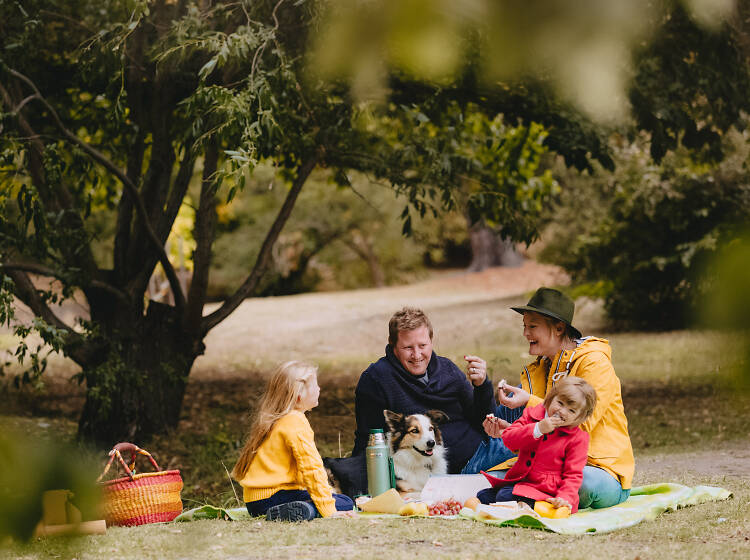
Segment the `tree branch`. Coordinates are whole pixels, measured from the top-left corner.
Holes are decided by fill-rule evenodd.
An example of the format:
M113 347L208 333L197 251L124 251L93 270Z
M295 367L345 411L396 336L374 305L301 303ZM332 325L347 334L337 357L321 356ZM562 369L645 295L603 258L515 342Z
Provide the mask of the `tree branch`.
M41 198L50 209L58 212L62 210L71 210L74 206L73 197L62 181L58 182L53 189L47 183L43 156L45 148L43 143L21 111L22 107L27 101L38 98L38 90L35 93L25 98L21 103L16 105L14 109L20 130L28 137L29 153L27 168L33 183L37 188ZM90 245L86 243L85 247L60 247L61 251L70 259L72 263L93 276L98 271ZM68 212L66 216L66 222L74 228L84 229L79 215L74 212ZM13 105L13 96L0 83L0 95L8 105ZM16 91L18 98L21 91Z
M14 284L14 294L25 304L29 307L34 314L42 319L47 323L65 332L77 334L71 328L55 315L49 307L40 296L38 291L31 281L26 272L13 268L4 267L7 274L12 280Z
M195 221L194 236L196 243L196 248L193 254L193 274L188 294L184 325L187 331L199 333L201 324L202 313L207 289L217 217L216 212L217 201L216 196L217 183L214 176L217 168L219 151L216 143L213 142L207 147L204 160L200 199Z
M118 209L114 248L114 266L115 274L121 285L125 285L131 276L127 258L131 242L131 230L133 217L134 203L127 190L122 193ZM127 175L134 184L140 176L145 150L145 134L143 126L139 126L134 140L127 157Z
M205 334L231 314L245 298L252 294L269 265L272 248L289 217L302 187L317 164L319 154L316 154L302 164L298 169L297 177L264 240L252 271L237 291L233 294L214 312L203 318L201 330Z
M35 263L5 262L7 263L0 263L0 270L15 270L25 272L29 272L43 276L51 277L62 280L61 276L52 269L41 264ZM109 293L126 303L130 301L127 294L123 291L108 283L93 278L88 284L92 287Z
M124 173L103 154L79 138L73 133L67 129L50 103L43 97L34 83L26 76L10 68L6 68L9 73L26 83L35 93L38 100L46 107L63 136L79 147L112 174L119 179L135 202L136 209L144 225L147 235L154 244L154 249L158 255L173 292L176 307L182 309L185 304L185 299L175 272L151 224L145 206L137 188L126 174Z
M89 362L100 354L96 348L87 342L86 337L76 332L55 315L39 295L38 291L24 271L13 269L6 269L7 274L12 280L14 284L13 292L18 299L28 306L35 315L54 327L65 332L63 353L83 367Z
M187 142L184 148L185 153L167 201L166 206L160 217L156 226L156 232L161 246L165 245L185 196L192 176L195 162L195 156L192 142ZM145 289L151 276L152 271L155 264L155 259L149 256L146 260L146 266L142 267L141 272L133 279L133 285L137 286L138 292ZM144 260L143 255L139 254L140 259Z
M190 181L192 177L196 158L193 149L193 141L187 141L184 147L184 156L182 161L166 204L166 209L157 225L157 233L163 244L165 243L168 237L188 189Z

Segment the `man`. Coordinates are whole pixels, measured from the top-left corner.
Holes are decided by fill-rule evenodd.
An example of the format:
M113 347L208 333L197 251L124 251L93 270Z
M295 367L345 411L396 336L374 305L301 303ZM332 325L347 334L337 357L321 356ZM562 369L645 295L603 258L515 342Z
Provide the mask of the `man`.
M385 428L383 409L405 414L421 413L431 409L442 410L450 419L440 427L447 451L449 473L458 473L475 453L485 437L482 423L488 413L495 411L493 388L487 374L485 361L475 356L465 356L467 363L466 376L451 360L436 355L432 349L433 328L427 316L419 309L405 307L393 315L389 322L389 343L386 347L385 356L369 366L361 375L355 393L355 410L357 426L352 457L363 454L367 445L370 429Z

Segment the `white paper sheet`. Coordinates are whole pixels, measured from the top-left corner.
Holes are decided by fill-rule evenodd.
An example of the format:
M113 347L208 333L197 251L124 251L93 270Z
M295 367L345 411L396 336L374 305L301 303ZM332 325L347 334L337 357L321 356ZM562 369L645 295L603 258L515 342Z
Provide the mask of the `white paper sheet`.
M431 476L428 480L423 489L420 497L421 501L428 503L433 503L437 501L445 500L452 497L462 504L469 498L475 496L479 490L490 487L490 484L484 476L480 474L473 474L469 475L451 475Z

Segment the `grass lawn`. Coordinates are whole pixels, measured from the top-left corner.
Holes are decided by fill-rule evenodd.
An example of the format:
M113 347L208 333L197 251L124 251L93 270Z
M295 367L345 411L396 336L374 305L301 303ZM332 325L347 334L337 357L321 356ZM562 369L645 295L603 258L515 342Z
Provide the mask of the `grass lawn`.
M729 501L705 504L661 515L656 521L643 523L632 528L602 535L565 536L526 529L498 528L471 521L451 521L431 519L387 520L318 520L301 524L271 523L263 521L234 522L220 521L199 521L187 524L152 525L135 528L111 528L103 536L39 540L25 546L14 545L4 551L12 558L76 558L81 560L104 558L190 558L213 559L242 558L304 558L332 560L354 558L430 559L543 558L552 555L558 559L593 558L719 558L746 557L750 548L750 524L746 513L750 501L750 483L746 480L722 477L695 477L671 473L668 478L680 478L687 484L706 483L731 487L736 495Z
M615 366L622 381L625 406L636 456L636 485L667 481L691 485L704 484L721 486L735 493L729 501L700 505L661 515L657 520L606 535L562 536L534 530L490 527L476 522L429 519L403 520L321 520L300 524L211 521L110 529L102 536L34 540L28 544L0 543L0 558L155 558L307 558L333 560L339 558L453 558L534 557L579 558L709 558L750 557L750 446L747 427L750 423L750 393L739 390L728 373L737 364L728 349L736 342L731 335L703 332L604 334L613 344ZM185 482L182 498L187 509L205 503L235 507L235 497L222 464L231 469L243 437L249 408L262 388L268 369L254 366L241 370L215 372L211 363L203 361L192 376L178 429L140 445L152 451L164 468L180 468ZM438 351L457 360L468 351L479 353L490 362L493 379L516 379L521 365L528 360L515 316L496 311L511 300L498 300L495 308L483 302L446 305L431 312L441 335ZM369 347L357 359L348 345L340 350L347 360L337 361L335 348L321 358L321 405L309 414L322 455L348 454L353 442L353 390L360 370L377 357ZM0 424L28 438L72 439L83 398L80 389L59 378L52 378L42 391L5 389L0 395ZM480 334L461 337L444 326L467 323L465 316L482 312Z

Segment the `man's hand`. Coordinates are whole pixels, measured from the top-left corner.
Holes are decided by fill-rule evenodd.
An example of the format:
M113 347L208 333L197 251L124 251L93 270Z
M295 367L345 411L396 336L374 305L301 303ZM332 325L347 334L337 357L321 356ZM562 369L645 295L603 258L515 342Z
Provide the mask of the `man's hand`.
M528 403L530 396L528 392L518 387L514 387L507 384L504 379L498 383L496 398L499 403L511 409L515 409L519 407L524 406ZM512 396L508 395L512 392Z
M467 376L472 384L477 387L483 384L487 376L487 366L485 361L481 357L470 355L465 355L464 358L467 362Z
M488 436L495 438L500 438L504 429L511 425L506 421L502 419L498 418L489 413L483 422L483 427Z

